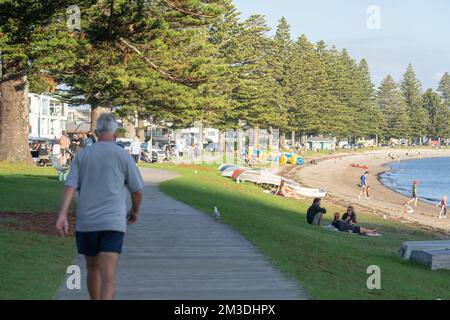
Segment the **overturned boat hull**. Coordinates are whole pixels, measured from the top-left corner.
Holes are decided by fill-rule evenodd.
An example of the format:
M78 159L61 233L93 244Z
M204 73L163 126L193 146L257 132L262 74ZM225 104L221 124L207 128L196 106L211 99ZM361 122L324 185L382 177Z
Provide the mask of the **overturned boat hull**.
M322 198L326 196L326 191L319 189L302 187L302 186L295 182L284 178L278 175L262 170L248 170L243 172L236 177L241 181L252 182L258 184L264 184L279 187L282 181L284 180L286 186L290 188L296 193L300 196L311 198Z

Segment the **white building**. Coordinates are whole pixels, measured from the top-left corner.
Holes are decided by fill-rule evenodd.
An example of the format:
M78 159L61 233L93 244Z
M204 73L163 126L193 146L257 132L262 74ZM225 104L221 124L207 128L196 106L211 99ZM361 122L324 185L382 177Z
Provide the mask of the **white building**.
M43 94L40 95L31 93L29 96L29 113L30 129L29 136L35 138L45 138L52 139L61 135L62 131L66 129L68 117L68 105L50 96Z
M90 124L91 120L91 107L88 105L82 105L78 106L69 106L68 109L68 122L78 123L83 122Z
M195 127L193 128L185 129L181 130L181 137L185 139L190 140L189 144L192 143L196 144L200 143L199 138L200 140L200 129ZM204 128L203 131L203 144L208 143L218 143L220 138L220 133L218 129L210 128Z

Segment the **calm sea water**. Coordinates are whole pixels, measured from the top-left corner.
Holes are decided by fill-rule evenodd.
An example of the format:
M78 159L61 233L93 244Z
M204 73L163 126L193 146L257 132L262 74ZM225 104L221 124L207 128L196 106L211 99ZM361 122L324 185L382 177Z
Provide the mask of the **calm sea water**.
M443 194L450 196L450 158L435 158L412 160L404 161L397 163L392 163L387 166L392 170L386 173L381 176L381 180L384 185L397 191L407 196L411 196L412 183L416 179L420 181L418 188L418 193L421 200L435 204L441 200Z

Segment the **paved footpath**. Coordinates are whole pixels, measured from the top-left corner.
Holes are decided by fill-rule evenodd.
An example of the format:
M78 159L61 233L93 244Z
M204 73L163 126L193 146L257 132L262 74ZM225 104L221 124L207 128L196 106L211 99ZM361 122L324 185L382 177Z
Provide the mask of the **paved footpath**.
M175 200L159 191L158 186L160 182L174 178L174 173L153 169L142 169L146 184L139 224L129 227L119 265L117 276L116 299L182 300L261 299L307 299L306 293L297 283L272 266L262 254L246 239L227 225L215 222L212 217L189 206ZM85 275L84 258L78 257L74 263L82 268L82 290L68 290L64 280L55 298L60 299L87 299L88 295L85 284Z

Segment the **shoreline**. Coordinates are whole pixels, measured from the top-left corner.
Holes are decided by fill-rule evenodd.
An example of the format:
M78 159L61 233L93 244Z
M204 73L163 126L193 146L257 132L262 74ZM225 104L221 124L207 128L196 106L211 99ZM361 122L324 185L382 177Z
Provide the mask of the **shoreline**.
M409 197L408 196L399 191L392 187L387 186L382 180L382 175L383 175L392 171L392 169L387 167L387 166L396 162L398 162L396 160L392 160L383 164L382 167L386 168L389 170L382 171L376 174L377 179L380 183L382 185L386 188L402 196L407 197ZM412 161L428 159L433 158L449 158L450 160L450 151L449 149L449 154L446 156L441 156L439 155L433 156L413 157L409 159L402 160L401 162L405 162ZM425 198L419 196L419 202L421 202L424 204L432 205L432 200L428 200L427 202ZM439 202L441 200L436 198L435 202ZM450 190L450 185L449 188Z
M353 204L358 210L404 223L416 224L426 229L430 229L450 234L450 219L436 219L439 212L437 207L425 201L420 199L416 212L405 216L403 212L403 204L411 198L383 184L381 176L390 171L389 164L397 162L430 158L450 158L450 149L415 149L405 150L387 149L366 152L358 154L340 155L320 161L315 165L308 165L304 167L294 167L286 168L280 173L285 177L298 182L306 187L319 188L327 191L326 201L345 207ZM371 187L371 200L358 199L360 190L358 186L359 178L364 170L350 167L352 163L368 165L370 174L368 180ZM394 153L399 159L392 160L387 157L390 152Z

